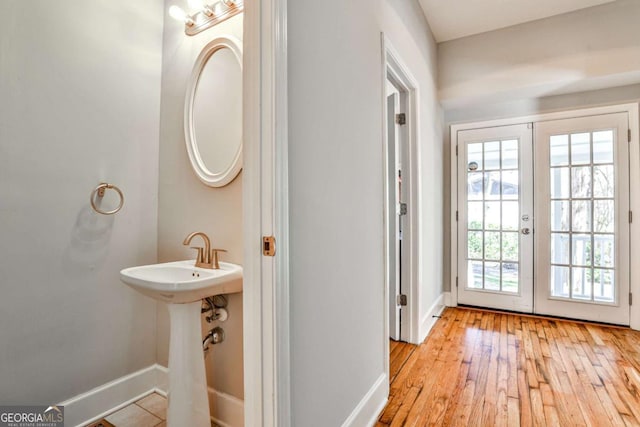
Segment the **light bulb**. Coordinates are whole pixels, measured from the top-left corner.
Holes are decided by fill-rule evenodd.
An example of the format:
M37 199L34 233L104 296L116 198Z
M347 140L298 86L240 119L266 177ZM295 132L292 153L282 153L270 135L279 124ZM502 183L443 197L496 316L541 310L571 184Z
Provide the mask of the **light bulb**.
M177 20L185 23L185 24L190 26L193 25L193 21L186 13L183 9L178 6L174 5L169 8L169 13L171 17Z
M169 9L169 13L171 17L179 21L184 22L185 22L186 16L187 18L186 13L183 9L178 6L174 5L172 5Z

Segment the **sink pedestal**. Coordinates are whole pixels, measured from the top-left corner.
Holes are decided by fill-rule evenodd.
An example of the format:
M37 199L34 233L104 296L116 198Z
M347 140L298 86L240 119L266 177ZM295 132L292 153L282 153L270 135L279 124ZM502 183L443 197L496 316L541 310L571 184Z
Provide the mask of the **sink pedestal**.
M201 300L196 302L181 304L168 304L170 319L169 381L169 390L167 420L168 427L210 427L210 419L208 397L201 331Z

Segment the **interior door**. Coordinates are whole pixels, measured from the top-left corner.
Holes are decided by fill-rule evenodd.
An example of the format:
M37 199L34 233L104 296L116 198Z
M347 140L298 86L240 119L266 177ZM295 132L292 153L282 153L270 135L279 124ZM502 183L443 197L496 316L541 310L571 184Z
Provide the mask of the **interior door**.
M536 158L536 274L535 305L537 313L619 324L629 325L629 156L627 138L628 116L625 112L580 118L540 122L535 124Z
M533 243L532 132L528 124L461 131L458 134L458 303L469 305L525 312L533 311Z

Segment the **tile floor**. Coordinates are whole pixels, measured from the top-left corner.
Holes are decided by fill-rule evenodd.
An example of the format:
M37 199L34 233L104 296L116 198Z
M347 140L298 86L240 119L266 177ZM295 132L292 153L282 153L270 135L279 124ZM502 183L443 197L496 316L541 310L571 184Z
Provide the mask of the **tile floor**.
M152 393L136 402L129 405L107 416L103 420L90 424L88 427L166 427L166 416L167 402L166 398L156 393Z
M159 394L153 393L107 416L102 420L93 423L85 427L166 427L167 399ZM218 427L218 425L212 422L211 427Z

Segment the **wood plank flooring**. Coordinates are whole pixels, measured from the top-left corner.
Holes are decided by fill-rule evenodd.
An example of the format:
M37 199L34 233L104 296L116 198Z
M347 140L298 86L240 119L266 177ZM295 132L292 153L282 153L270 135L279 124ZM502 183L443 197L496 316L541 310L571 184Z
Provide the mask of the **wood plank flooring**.
M390 362L391 378L389 402L379 417L377 426L592 426L640 426L640 331L560 320L457 308L446 308L425 342L417 347L392 341Z

